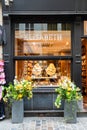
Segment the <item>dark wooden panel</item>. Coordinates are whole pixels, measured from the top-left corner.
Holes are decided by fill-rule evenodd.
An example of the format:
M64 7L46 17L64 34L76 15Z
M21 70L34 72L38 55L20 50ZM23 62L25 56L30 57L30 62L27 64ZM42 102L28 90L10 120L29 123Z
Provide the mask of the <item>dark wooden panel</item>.
M39 93L41 94L36 93L35 95L34 93L33 100L33 110L52 110L53 108L53 95L49 93L41 93L43 94Z
M28 11L26 10L32 11L36 11L40 10L41 11L46 11L44 10L49 11L55 11L53 10L58 11L62 11L63 10L67 11L71 10L71 11L75 10L75 1L77 0L65 0L67 1L63 0L36 0L38 1L34 0L14 0L13 4L10 6L10 8L11 10L22 11L20 10L25 11L25 10ZM4 8L5 10L9 8L5 8L5 6L4 5Z
M26 111L31 110L33 109L33 98L29 100L26 98L24 98L24 110L28 110Z
M63 0L36 0L38 1L34 0L14 0L14 2L9 5L11 6L5 6L4 1L2 1L3 8L3 12L6 11L9 13L15 13L15 14L19 12L19 13L24 14L22 13L27 14L25 13L29 14L27 13L31 14L29 13L33 14L34 11L34 14L39 13L37 12L38 10L40 15L41 14L45 13L43 14L52 13L56 12L54 13L59 14L66 14L64 13L71 14L83 13L87 12L87 0L65 0L67 1Z

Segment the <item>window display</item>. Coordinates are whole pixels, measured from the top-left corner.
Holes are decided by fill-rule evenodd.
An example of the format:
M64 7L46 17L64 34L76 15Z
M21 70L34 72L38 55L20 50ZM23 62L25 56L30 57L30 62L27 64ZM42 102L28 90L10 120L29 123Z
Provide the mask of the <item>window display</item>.
M35 85L39 87L52 86L57 86L58 81L61 76L68 76L70 79L71 75L70 69L71 65L71 61L69 60L50 60L38 61L34 60L36 61L26 60L28 61L24 60L26 61L16 61L16 67L15 65L16 71L16 75L18 79L26 78L30 78L34 81Z
M16 75L18 79L25 78L31 78L34 82L36 86L41 87L57 86L58 81L61 76L67 76L71 78L71 59L67 58L70 56L71 58L71 24L67 23L16 23L15 26L15 39L14 54L15 58L19 58L16 60L15 61L15 77ZM60 58L63 57L63 59ZM26 59L27 56L27 61ZM19 59L22 58L21 60ZM45 56L45 60L44 58Z

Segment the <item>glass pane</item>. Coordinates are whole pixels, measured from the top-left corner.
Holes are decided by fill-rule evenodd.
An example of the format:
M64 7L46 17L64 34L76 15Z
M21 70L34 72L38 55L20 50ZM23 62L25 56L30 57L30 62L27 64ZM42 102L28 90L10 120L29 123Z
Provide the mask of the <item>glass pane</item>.
M87 21L84 21L84 35L87 35Z
M16 61L15 68L15 75L19 80L23 78L25 78L30 79L30 78L34 81L35 85L39 87L42 86L40 87L51 86L57 86L58 81L61 76L68 76L70 79L71 75L71 61L69 60L47 60L41 61L23 60L25 61L18 60L20 61Z
M15 24L15 56L22 56L27 55L25 56L35 55L39 56L40 55L45 55L62 56L71 55L71 25L69 24L64 24L60 23L54 24L39 23L37 24Z

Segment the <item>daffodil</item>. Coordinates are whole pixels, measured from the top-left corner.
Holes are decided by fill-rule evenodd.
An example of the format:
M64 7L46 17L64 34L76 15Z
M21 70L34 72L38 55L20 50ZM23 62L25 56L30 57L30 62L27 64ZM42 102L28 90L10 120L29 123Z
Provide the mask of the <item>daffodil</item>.
M71 91L73 89L70 87L68 87L67 91Z
M16 90L19 90L23 88L24 87L20 84L19 84L15 86Z
M22 99L23 95L22 94L18 94L18 99Z

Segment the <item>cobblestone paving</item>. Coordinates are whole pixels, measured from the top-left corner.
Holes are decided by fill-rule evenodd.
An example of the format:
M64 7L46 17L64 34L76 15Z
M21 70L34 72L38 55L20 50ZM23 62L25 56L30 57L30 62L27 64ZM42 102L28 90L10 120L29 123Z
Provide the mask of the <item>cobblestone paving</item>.
M24 119L23 123L17 124L13 124L11 123L11 119L6 120L8 119L6 119L2 121L0 121L0 130L87 130L87 117L78 117L77 119L77 123L75 124L65 123L65 121L63 117L24 117Z

